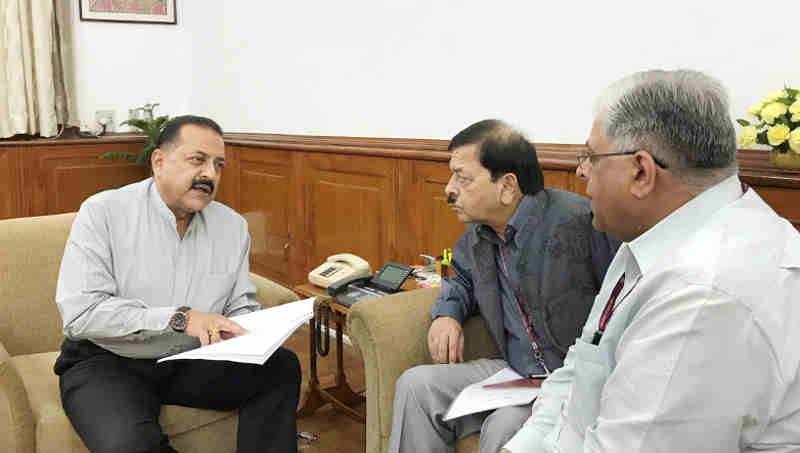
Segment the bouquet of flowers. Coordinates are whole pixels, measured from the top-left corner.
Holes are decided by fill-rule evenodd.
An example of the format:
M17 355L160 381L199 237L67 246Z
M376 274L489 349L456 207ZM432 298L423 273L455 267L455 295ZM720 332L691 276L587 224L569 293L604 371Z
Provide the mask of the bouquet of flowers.
M772 92L765 98L748 109L748 114L756 118L754 124L741 118L736 121L743 127L738 138L739 146L749 146L757 143L771 146L773 150L779 153L786 153L791 151L800 155L800 90L787 87L780 91Z

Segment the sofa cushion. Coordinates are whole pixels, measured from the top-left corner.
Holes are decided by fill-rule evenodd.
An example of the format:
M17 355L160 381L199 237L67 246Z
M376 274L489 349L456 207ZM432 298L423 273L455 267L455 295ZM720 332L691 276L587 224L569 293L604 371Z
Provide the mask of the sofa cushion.
M479 434L473 434L458 440L456 446L456 451L459 453L473 453L477 452L479 443Z
M12 364L17 370L26 388L36 425L37 452L83 452L87 451L65 414L61 405L58 378L53 371L53 366L59 352L48 352L11 357ZM223 412L168 405L161 408L160 421L165 433L171 438L181 434L226 418L235 418L236 412ZM235 428L235 422L230 425Z

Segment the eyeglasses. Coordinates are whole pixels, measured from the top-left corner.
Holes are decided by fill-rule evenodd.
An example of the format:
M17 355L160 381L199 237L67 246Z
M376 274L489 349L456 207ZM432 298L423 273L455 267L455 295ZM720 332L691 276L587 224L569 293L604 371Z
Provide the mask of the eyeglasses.
M624 155L632 155L642 150L634 150L630 151L620 152L602 153L598 153L580 152L576 155L578 167L581 167L587 160L590 164L594 164L598 158L603 157L617 156ZM668 169L667 165L662 162L650 153L651 157L656 164L663 169Z

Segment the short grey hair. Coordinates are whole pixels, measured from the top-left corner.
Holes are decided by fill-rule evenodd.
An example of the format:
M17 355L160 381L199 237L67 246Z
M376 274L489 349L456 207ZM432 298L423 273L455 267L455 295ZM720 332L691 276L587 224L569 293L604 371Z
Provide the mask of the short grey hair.
M596 100L594 108L594 120L602 123L606 140L615 152L631 151L639 148L645 150L666 164L670 171L696 194L738 172L735 131L729 112L729 103L726 91L717 80L700 72L688 70L665 71L654 70L633 74L614 83Z

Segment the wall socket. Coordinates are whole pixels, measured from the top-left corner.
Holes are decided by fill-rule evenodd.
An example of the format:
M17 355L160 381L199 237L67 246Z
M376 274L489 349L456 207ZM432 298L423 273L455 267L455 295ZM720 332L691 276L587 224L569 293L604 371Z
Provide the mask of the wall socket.
M95 120L98 124L102 124L102 121L105 120L105 132L113 132L116 130L115 115L115 110L97 110L95 114Z

